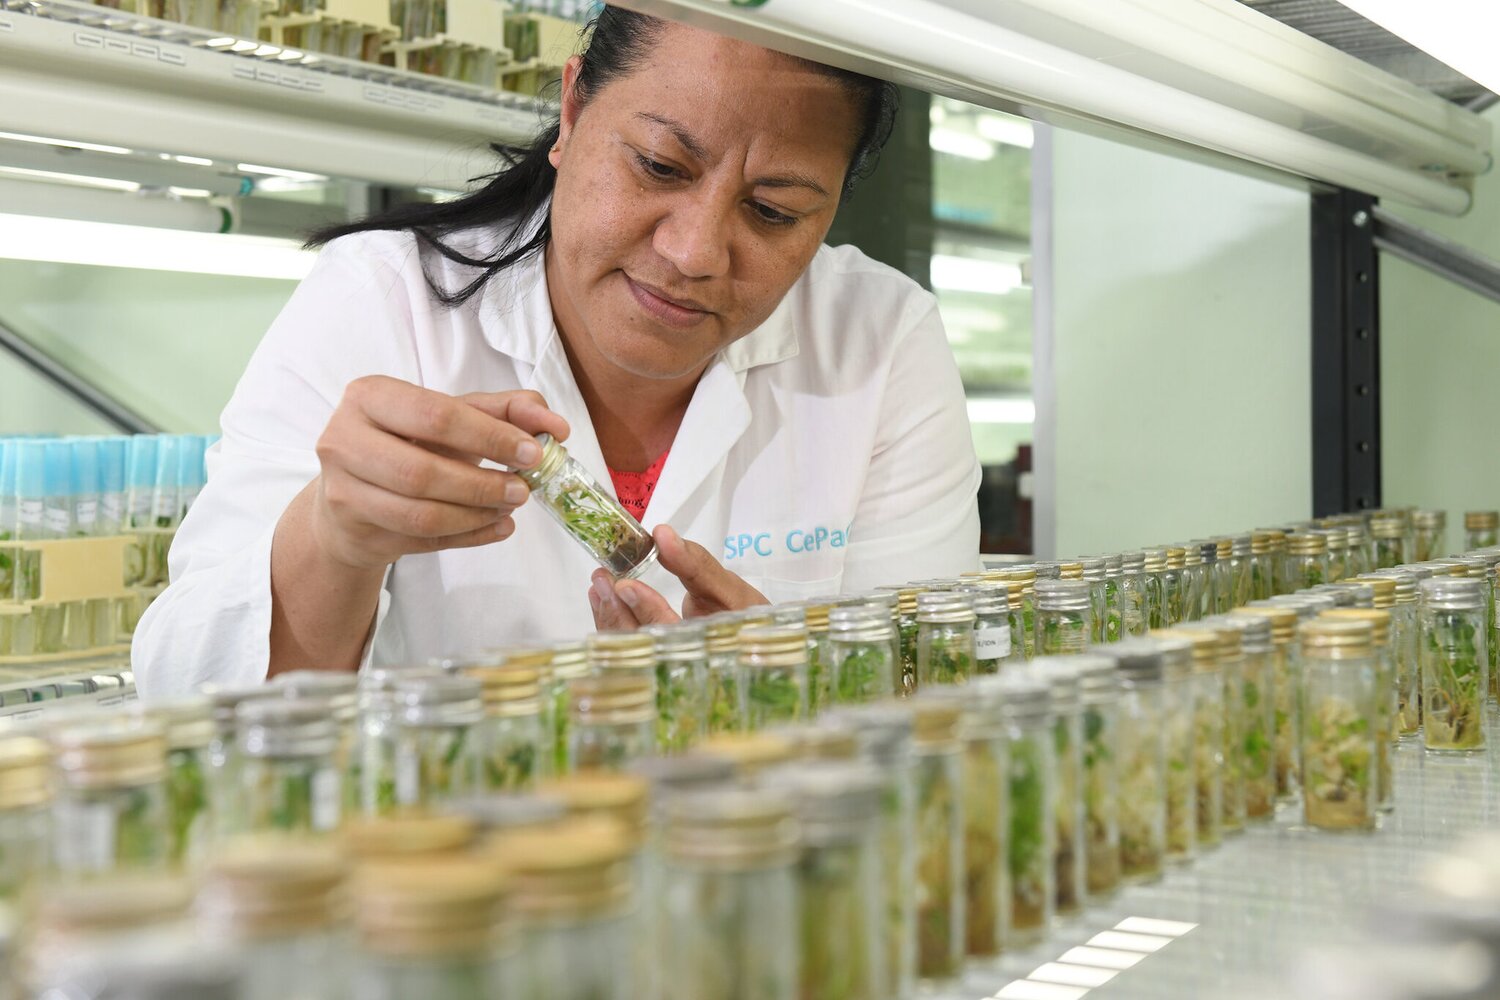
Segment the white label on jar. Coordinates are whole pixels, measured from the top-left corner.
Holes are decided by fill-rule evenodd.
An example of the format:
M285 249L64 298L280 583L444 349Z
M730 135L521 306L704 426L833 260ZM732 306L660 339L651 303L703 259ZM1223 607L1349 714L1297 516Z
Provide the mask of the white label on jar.
M108 803L63 801L54 802L53 813L58 835L52 840L56 864L62 871L85 872L108 871L115 866L116 814Z
M115 493L102 495L100 506L101 513L103 520L114 526L118 526L123 515L123 499L121 494Z
M329 768L321 770L314 775L312 782L312 824L314 829L322 831L335 829L340 823L342 807L340 774L337 770Z
M981 627L976 630L975 637L976 659L983 660L1003 659L1011 654L1011 633L1008 623Z
M164 489L156 492L154 496L153 513L156 518L171 518L177 514L178 504L178 494L176 489Z
M69 509L65 507L48 506L45 510L45 526L47 531L55 535L65 536L70 532L72 525L72 519Z
M38 526L43 523L44 515L44 502L39 499L20 498L18 502L18 518L21 525Z
M75 502L75 521L80 528L90 528L96 523L98 512L97 500L81 498Z

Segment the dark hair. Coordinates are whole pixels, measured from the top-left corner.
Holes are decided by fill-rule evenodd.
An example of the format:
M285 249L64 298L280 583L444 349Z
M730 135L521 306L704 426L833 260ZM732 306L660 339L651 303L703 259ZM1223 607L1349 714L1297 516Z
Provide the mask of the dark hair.
M361 232L410 230L418 241L449 260L479 270L476 278L456 290L439 287L428 274L428 283L435 296L448 307L464 304L498 273L544 249L550 240L550 218L543 217L533 233L523 232L528 221L538 216L554 189L556 173L547 156L561 134L556 117L545 124L530 146L491 145L503 162L500 172L480 178L485 185L458 199L443 203L402 205L358 221L317 230L306 243L312 249L340 237ZM646 58L667 24L660 19L606 5L583 32L588 38L576 84L578 98L585 102L610 82L631 72ZM873 172L880 152L891 134L900 99L895 85L863 75L815 63L809 63L838 80L856 99L860 112L860 129L842 190L846 199L858 180ZM480 258L467 255L446 242L444 238L465 229L512 222L493 252Z

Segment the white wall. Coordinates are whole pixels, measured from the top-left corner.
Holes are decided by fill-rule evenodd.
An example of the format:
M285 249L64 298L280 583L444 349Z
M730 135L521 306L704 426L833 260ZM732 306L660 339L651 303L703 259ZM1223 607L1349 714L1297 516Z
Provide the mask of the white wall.
M1455 511L1500 508L1500 451L1495 445L1500 419L1500 305L1414 266L1385 255L1381 260L1382 423L1384 496L1387 503L1432 506ZM1476 187L1474 209L1461 219L1392 206L1395 214L1500 261L1500 171L1492 170ZM1459 537L1461 513L1449 515L1450 542ZM1485 114L1500 133L1499 106Z
M89 380L170 432L216 432L219 414L257 343L296 285L292 281L223 277L116 268L0 260L0 320L27 336ZM97 433L112 430L49 385L0 354L0 433L54 432Z
M1050 213L1050 234L1033 233L1040 254L1050 245L1050 269L1040 260L1035 274L1050 285L1039 293L1038 380L1051 368L1051 399L1039 384L1038 452L1054 446L1052 469L1039 469L1039 508L1050 490L1055 498L1053 537L1044 537L1048 522L1038 510L1038 554L1088 554L1181 540L1303 518L1310 514L1310 213L1307 193L1079 134L1053 132L1050 181L1034 184L1041 211Z

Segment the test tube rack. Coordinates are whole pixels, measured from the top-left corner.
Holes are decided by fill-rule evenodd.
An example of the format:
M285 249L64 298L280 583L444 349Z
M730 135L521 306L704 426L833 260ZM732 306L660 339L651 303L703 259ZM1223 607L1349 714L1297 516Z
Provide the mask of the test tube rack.
M386 48L400 38L400 30L391 22L389 3L385 0L325 0L317 10L297 10L292 3L280 3L275 12L262 20L261 38L281 48L328 54L370 62L378 62Z

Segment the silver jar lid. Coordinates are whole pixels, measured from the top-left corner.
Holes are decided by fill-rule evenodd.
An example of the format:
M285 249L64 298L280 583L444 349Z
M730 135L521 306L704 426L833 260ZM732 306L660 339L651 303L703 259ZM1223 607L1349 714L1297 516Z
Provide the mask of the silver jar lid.
M1081 698L1085 704L1098 704L1114 700L1119 694L1119 680L1115 660L1101 651L1076 654L1065 657L1078 671Z
M1008 614L1011 609L1008 587L1002 583L985 581L967 585L960 592L968 594L972 601L973 610L977 616L986 616L991 617Z
M1395 569L1409 574L1415 577L1420 585L1421 580L1432 578L1435 574L1435 569L1430 563L1411 563L1399 565Z
M1248 615L1231 613L1224 618L1225 623L1241 632L1242 651L1246 654L1268 653L1273 651L1273 632L1271 619L1262 615Z
M631 763L626 770L646 780L650 786L653 800L658 800L668 795L678 794L687 790L707 787L733 780L736 772L734 762L725 757L715 756L710 751L672 756L656 756L639 759Z
M477 724L485 717L481 698L482 686L479 679L454 673L410 677L399 680L396 685L395 696L403 723L412 726L456 726Z
M1034 564L1037 580L1053 580L1062 579L1061 562L1050 560L1046 561L1039 561Z
M1107 645L1103 649L1103 654L1113 660L1115 668L1125 680L1133 684L1143 684L1160 683L1164 678L1166 667L1163 643L1149 639L1135 638ZM1185 668L1190 671L1190 643L1180 640L1180 647L1185 657Z
M1123 574L1123 557L1119 554L1113 554L1104 557L1106 569L1106 579L1117 579Z
M968 594L952 591L929 591L917 595L917 622L938 624L972 622L975 617L972 599Z
M1013 669L994 675L981 677L970 685L982 689L992 689L999 694L1003 711L1007 718L1019 720L1044 718L1052 712L1051 688L1049 682L1032 669Z
M488 793L483 795L463 797L445 802L440 808L443 813L459 816L472 821L484 832L489 833L549 825L563 820L568 814L568 807L561 799L540 795L521 793Z
M1120 554L1122 573L1126 575L1135 575L1143 572L1146 557L1144 551L1136 550Z
M242 702L235 712L239 751L248 756L262 758L290 758L331 756L337 748L340 736L337 722L330 712L326 701L319 699L258 699Z
M1198 549L1203 563L1209 565L1216 563L1218 558L1218 545L1216 541L1211 539L1196 539L1188 544Z
M882 767L887 767L910 756L914 730L914 717L910 708L894 704L879 704L839 708L820 717L820 721L826 720L840 724L849 724L855 733L862 757Z
M691 662L707 658L706 629L702 622L683 621L670 624L649 626L644 630L654 639L656 659L663 662Z
M1035 590L1035 606L1038 611L1078 611L1087 610L1091 607L1090 590L1087 582L1082 580L1039 580Z
M829 612L829 634L831 638L849 641L888 642L892 636L891 613L888 607L873 603L831 608Z
M1083 579L1090 581L1101 581L1106 579L1107 571L1107 560L1103 557L1091 557L1079 560L1083 568Z
M1253 554L1253 538L1252 534L1246 533L1247 534L1237 535L1232 537L1232 554L1236 557L1247 557Z
M1373 571L1371 575L1392 578L1395 582L1395 604L1411 604L1416 602L1418 597L1418 579L1416 575L1400 569L1384 569Z
M1049 686L1052 710L1057 714L1076 712L1080 705L1080 693L1081 670L1074 657L1064 656L1039 657L1030 664L1036 675Z
M1370 583L1353 580L1347 580L1328 585L1336 590L1343 591L1351 595L1351 607L1367 609L1373 609L1375 597L1374 588Z
M1483 610L1485 602L1485 588L1483 580L1464 577L1434 577L1419 583L1420 599L1423 606L1446 610Z
M878 770L866 763L838 761L803 762L775 768L760 774L760 786L786 795L791 802L801 830L803 843L811 847L833 846L855 841L873 831L875 821L879 814L883 780Z
M351 722L358 712L359 692L357 675L351 672L296 670L277 675L272 682L286 697L320 699L328 703L333 714L342 722Z

